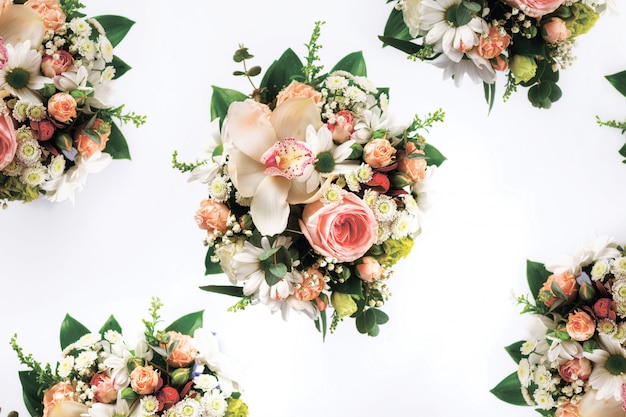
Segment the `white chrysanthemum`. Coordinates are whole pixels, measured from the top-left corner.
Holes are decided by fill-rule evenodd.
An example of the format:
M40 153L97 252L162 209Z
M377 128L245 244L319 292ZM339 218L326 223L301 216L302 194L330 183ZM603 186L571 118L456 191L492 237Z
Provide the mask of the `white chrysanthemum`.
M139 405L142 415L146 416L150 416L156 414L158 410L159 406L159 402L156 396L152 395L147 395L140 399L140 405Z
M111 81L114 77L116 72L114 67L112 66L108 66L102 71L101 75L100 80L101 83L105 83Z
M40 165L36 166L28 166L23 169L21 175L21 181L30 186L35 187L40 185L44 183L47 177L46 169L43 166Z
M525 401L528 406L535 406L536 404L530 394L527 388L525 387L521 387L521 392L523 397Z
M104 333L103 338L110 343L114 344L123 342L123 336L122 334L115 330L108 330Z
M213 179L209 185L208 196L218 202L223 202L229 199L231 188L231 184L229 181L228 177L221 175L216 175Z
M80 338L73 344L78 348L88 348L94 346L98 343L100 342L101 338L99 333L89 333L84 335Z
M602 280L610 270L609 260L605 259L601 259L601 260L596 261L591 270L591 278L593 281Z
M330 75L326 80L324 84L327 89L331 92L335 92L340 91L348 87L348 80L342 76L336 75Z
M24 167L22 163L16 158L14 158L2 171L3 174L8 176L15 177L20 176L23 168Z
M186 398L175 405L176 411L176 415L179 417L200 417L202 414L202 407L201 403L197 400L193 398Z
M28 117L27 111L29 106L30 106L30 102L25 100L17 100L14 106L11 114L16 121L21 122L25 122Z
M87 38L83 38L78 40L77 45L78 51L81 56L89 61L95 60L97 50L95 42Z
M24 140L33 139L34 137L32 131L32 129L28 126L24 125L19 127L16 131L16 139L19 140Z
M378 92L376 85L369 79L365 77L360 76L356 76L355 75L354 80L365 92L375 94Z
M219 382L215 376L210 374L200 374L193 379L194 386L198 389L206 392L216 388L219 384Z
M355 86L350 86L346 88L344 93L347 98L349 98L352 102L357 103L364 103L366 100L367 96L365 92L359 88Z
M46 117L46 110L45 106L42 105L44 104L32 104L27 108L26 112L29 119L33 121L40 121L44 118Z
M520 348L520 352L524 355L528 355L533 352L536 348L537 344L537 341L533 339L526 341L522 344Z
M360 191L361 189L360 181L358 179L356 172L352 172L348 174L345 177L346 184L349 190L356 193Z
M372 208L376 204L379 194L377 191L371 189L367 189L364 193L362 199L368 207Z
M617 326L615 334L613 334L613 338L617 340L621 343L625 343L623 342L626 341L626 322L621 321L617 325Z
M612 289L613 300L619 303L623 303L626 302L626 279L619 279L614 281L613 285L611 291Z
M415 199L411 194L403 194L405 195L400 196L404 205L404 208L409 214L416 215L420 212L420 210L416 200Z
M519 363L517 372L518 378L523 388L524 387L528 387L530 381L532 376L531 367L529 362L527 358L522 358Z
M41 157L42 151L37 140L33 139L27 139L19 141L17 146L16 155L22 163L28 166L32 166L38 163Z
M423 0L420 9L421 16L420 21L420 26L426 33L423 41L427 44L440 46L444 53L454 62L459 62L463 58L464 52L469 50L479 43L480 35L487 33L489 29L487 24L482 18L477 16L471 17L468 10L469 20L462 22L452 21L448 20L449 13L453 16L458 16L452 9L463 7L462 0Z
M366 183L370 181L373 177L373 171L371 167L367 164L363 163L356 169L355 173L357 180L361 183Z
M98 357L96 352L90 350L86 350L79 353L75 359L75 363L74 365L75 369L79 372L84 371L88 369L93 366L96 361Z
M76 34L82 37L89 37L91 33L92 29L91 25L89 25L86 19L82 18L73 18L69 24L69 28Z
M371 207L377 220L383 222L387 222L393 220L397 212L397 205L395 201L389 196L381 193Z
M202 397L201 403L205 412L207 416L212 417L223 417L225 414L228 406L227 402L222 393L218 390L214 390Z
M58 155L53 157L48 165L48 175L53 179L60 177L63 173L66 167L66 163L65 159L62 155Z
M420 17L421 19L420 7L422 0L400 0L395 7L403 12L403 20L406 26L407 26L412 37L416 37L421 34L420 27Z
M621 278L626 278L626 257L621 257L614 259L611 263L611 271L616 277Z
M545 410L549 410L555 407L555 402L553 398L549 392L539 389L534 392L533 398L538 408Z
M391 224L392 239L400 239L414 233L419 227L416 217L404 211L400 211Z
M74 364L74 358L73 356L69 356L64 358L59 362L59 364L57 370L57 374L62 378L67 378L73 370Z
M543 365L538 365L533 374L533 382L538 385L539 389L548 389L552 382L552 375L550 371Z
M598 332L611 336L615 335L617 331L617 325L615 321L614 321L610 319L606 318L598 321L596 327Z
M98 36L98 42L97 46L101 56L104 61L108 63L112 61L113 57L113 47L109 39L105 36Z
M383 93L380 94L379 99L379 104L380 108L383 113L387 112L389 104L389 100L387 94L383 92Z
M626 302L617 302L615 303L616 311L617 315L621 318L626 318Z
M41 97L35 91L43 88L46 83L52 83L52 79L40 75L41 57L38 51L30 48L30 40L13 45L9 44L5 45L8 58L4 66L0 71L0 89L5 89L14 96L31 103L42 104Z
M343 200L343 194L346 192L336 184L331 184L324 192L320 200L322 203L326 204L341 203Z
M389 223L378 222L377 240L375 244L379 245L381 244L390 238L392 233L391 228Z
M613 398L618 401L622 401L622 386L626 381L626 352L619 342L608 336L600 333L598 336L601 348L595 349L591 352L584 352L583 355L588 359L593 362L593 369L589 378L588 382L591 387L597 390L596 399Z

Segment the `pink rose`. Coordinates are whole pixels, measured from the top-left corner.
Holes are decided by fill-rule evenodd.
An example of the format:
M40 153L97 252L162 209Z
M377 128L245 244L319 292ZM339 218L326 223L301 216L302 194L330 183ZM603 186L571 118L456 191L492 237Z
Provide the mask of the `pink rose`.
M2 170L12 162L17 148L16 132L15 132L13 120L8 112L0 115L0 170Z
M87 127L88 124L84 124L75 131L74 136L74 145L82 157L91 157L95 152L104 150L108 141L111 130L110 123L105 122L101 119L97 118L94 122L88 129L95 131L95 133L99 135L100 139L100 143L96 142L82 131Z
M53 55L44 55L42 59L41 66L42 71L44 75L51 78L62 73L63 72L67 71L72 64L73 60L72 55L68 52L64 50L56 51Z
M174 350L167 359L167 363L171 366L178 368L188 365L195 360L198 353L197 349L193 346L191 337L178 332L170 331L166 333L170 336L170 342L166 345L164 344L160 347L168 348L173 342L178 342Z
M361 260L356 266L356 273L359 278L365 281L370 281L382 278L384 275L385 270L379 263L376 259L370 256L364 256Z
M486 37L480 36L479 43L477 49L479 55L486 59L492 59L500 55L509 45L511 37L508 33L501 34L497 26L491 26Z
M531 17L538 18L542 16L553 12L560 6L564 3L564 0L505 0L505 2L511 6L518 8L526 15Z
M598 319L608 318L612 320L616 320L616 309L615 302L609 298L600 298L594 303L593 308L594 313Z
M365 162L373 168L381 168L390 165L394 160L396 150L387 139L380 138L372 140L366 144L363 150L365 156L364 158Z
M0 36L0 70L4 67L8 59L8 56L6 48L5 48L3 39Z
M60 403L69 401L71 402L75 402L75 389L73 386L63 382L59 382L51 387L44 393L43 402L44 409L43 410L43 417L47 417L51 409Z
M286 87L281 90L278 94L276 98L276 106L277 106L290 99L295 98L309 98L317 104L324 101L322 94L309 85L304 83L300 82L294 80Z
M398 153L398 171L403 172L415 183L422 181L425 178L427 165L426 159L407 159L406 156L413 154L425 155L422 150L417 150L415 144L411 142L407 142L406 150Z
M148 365L149 366L138 366L130 373L131 387L135 392L141 395L145 395L154 393L162 383L162 381L159 375L158 371L154 370L152 366Z
M210 239L214 238L216 232L223 233L227 231L227 223L231 213L228 207L224 204L211 199L206 199L201 201L200 206L195 215L195 219L198 227L206 231Z
M565 304L573 302L576 297L578 289L578 284L573 273L569 272L564 272L557 275L550 275L540 290L540 294L543 292L548 292L551 294L551 298L543 302L546 306L551 307L557 299L552 292L552 284L555 283L568 298Z
M93 375L90 384L94 393L94 398L99 402L108 404L114 402L117 397L117 391L114 384L112 379L107 375L102 373L98 373Z
M596 324L591 316L583 311L578 311L575 313L570 313L567 320L566 328L567 332L572 339L578 341L586 341L592 337L596 328Z
M571 31L567 27L564 21L557 17L551 17L547 22L542 25L542 36L545 41L551 44L568 39L571 35Z
M570 383L579 380L586 381L589 377L591 373L592 369L591 362L587 358L581 357L566 361L559 369L559 374L565 381Z
M299 221L302 232L315 251L324 256L329 256L335 258L340 262L350 262L362 257L376 241L378 232L378 224L371 209L357 196L352 193L348 193L343 196L343 202L326 205L319 201L306 205Z
M332 137L335 142L339 143L343 143L350 139L351 135L354 130L354 118L351 112L347 110L342 110L335 114L335 123L333 124L328 123L327 125L328 129L332 132Z
M325 282L322 273L317 269L309 267L303 277L303 281L294 289L294 297L299 300L306 301L315 300L325 287Z
M69 93L55 93L48 101L48 113L56 120L62 123L68 122L72 119L77 117L76 108L77 104L74 98Z
M62 27L66 20L66 16L62 9L58 0L29 0L24 4L29 7L30 7L39 13L47 30L52 30L56 32Z
M557 409L554 416L557 417L579 417L579 404L568 401L564 401L558 405Z

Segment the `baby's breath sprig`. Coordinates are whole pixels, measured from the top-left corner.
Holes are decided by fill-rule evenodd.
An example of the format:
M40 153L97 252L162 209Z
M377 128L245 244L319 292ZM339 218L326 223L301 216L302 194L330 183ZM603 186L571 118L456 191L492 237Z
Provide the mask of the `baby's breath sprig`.
M37 380L39 383L51 386L62 380L63 379L53 374L50 364L46 364L46 366L42 367L41 363L35 360L31 354L25 355L21 346L17 345L17 334L14 334L10 341L10 345L16 353L21 364L28 366L36 375Z
M191 171L199 166L206 164L206 161L198 161L193 163L179 162L177 158L179 152L175 151L174 151L172 155L172 164L173 168L177 169L183 173Z
M149 311L151 320L141 319L145 326L145 330L144 334L149 345L154 346L159 346L159 341L157 336L155 333L155 329L157 324L160 320L159 309L164 306L159 297L152 297L151 304Z
M317 43L321 33L321 26L326 23L323 21L316 21L314 29L308 44L305 44L308 52L306 59L307 63L302 70L305 77L305 83L311 85L315 84L315 78L323 68L323 65L315 65L315 62L321 61L318 55L318 51L323 47Z

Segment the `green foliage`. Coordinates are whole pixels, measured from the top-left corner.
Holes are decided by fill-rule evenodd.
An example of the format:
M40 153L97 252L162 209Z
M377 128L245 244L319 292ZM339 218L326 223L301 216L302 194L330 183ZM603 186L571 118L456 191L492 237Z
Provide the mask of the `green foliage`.
M515 362L515 363L519 363L522 358L522 355L520 349L524 342L523 340L522 340L505 347L505 349L507 352Z
M521 392L521 384L518 377L517 372L513 372L505 378L490 391L494 395L499 399L510 404L524 406L528 405L524 399Z
M239 76L245 76L255 90L256 88L251 78L260 74L262 70L260 66L254 66L248 69L246 60L250 59L254 57L253 55L249 53L249 49L242 44L240 44L238 48L233 55L233 60L237 63L242 63L243 67L243 71L234 71L232 75Z
M605 76L605 77L617 91L621 94L626 97L626 71L622 71L617 73ZM605 126L621 130L622 135L626 132L626 120L622 121L612 120L603 121L596 115L596 121L599 126ZM626 147L626 143L620 148L619 153L620 155L626 158ZM626 164L626 160L625 158L622 162Z
M89 329L68 314L67 313L61 325L60 334L60 342L62 351L66 347L80 339L83 336L90 333Z
M248 98L248 96L238 91L230 89L222 88L216 86L212 86L213 93L212 94L210 109L211 113L211 120L220 119L220 126L227 113L229 107L232 102L243 101Z
M178 332L185 335L193 336L194 332L198 329L203 327L203 310L187 314L177 319L164 329L164 331L173 331Z
M550 272L546 270L544 264L537 262L527 260L527 281L532 294L535 300L537 300L540 290L543 285L551 274Z
M360 334L369 334L367 335L374 337L379 334L379 326L388 322L389 318L387 314L380 310L376 308L370 308L366 309L356 316L355 321L356 327Z
M174 169L178 169L179 171L183 173L191 171L197 167L206 164L206 162L204 161L199 161L192 163L179 162L177 158L178 158L178 152L174 151L172 155L172 166Z
M305 45L307 49L306 65L302 69L305 78L305 82L309 84L313 84L313 81L324 67L321 65L314 64L319 61L318 51L323 47L317 43L319 39L322 25L326 23L322 21L316 21L314 29L309 42Z
M215 255L215 250L214 246L209 246L205 258L205 275L211 275L216 274L223 273L222 267L220 266L219 262L213 262L213 258Z
M232 296L239 297L244 297L243 291L243 287L231 286L208 285L199 287L202 290L215 293Z
M348 72L356 76L361 76L366 77L367 75L366 64L362 52L359 51L349 54L343 58L332 68L331 72L340 70Z
M115 331L121 334L122 333L122 329L120 325L114 317L112 314L103 325L100 329L99 332L102 336L103 334L110 330Z
M262 102L267 103L272 103L275 99L277 95L283 87L291 83L292 80L296 80L303 81L303 64L293 50L289 48L282 54L280 58L272 63L267 70L260 84Z
M156 335L156 325L161 321L159 311L163 305L158 297L153 297L151 301L151 305L149 309L150 319L142 319L142 323L143 323L145 327L144 334L147 341L149 345L159 345Z
M61 7L66 15L66 20L69 21L74 18L79 17L84 17L85 15L79 10L85 8L86 6L78 0L60 0Z
M102 15L94 17L102 26L106 33L106 35L113 47L116 47L124 38L135 23L135 22L123 16L109 15Z
M113 159L131 159L130 153L127 142L124 135L115 123L111 123L111 132L108 140L106 144L105 150L110 154Z
M112 60L110 64L112 66L115 68L115 74L113 78L114 79L118 79L131 69L131 66L129 65L120 58L118 56L114 55Z

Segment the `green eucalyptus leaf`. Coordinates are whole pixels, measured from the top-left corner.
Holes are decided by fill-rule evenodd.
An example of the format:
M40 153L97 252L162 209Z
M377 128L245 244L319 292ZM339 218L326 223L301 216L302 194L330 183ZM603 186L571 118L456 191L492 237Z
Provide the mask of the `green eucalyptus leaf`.
M626 96L626 70L617 73L605 76L605 77L617 91L618 91L624 96Z
M528 93L528 97L531 103L539 103L549 98L551 92L551 88L550 84L546 82L542 82L534 85L529 89Z
M368 330L368 336L374 337L378 336L380 332L380 328L377 323Z
M199 328L203 328L203 316L204 310L199 311L187 314L181 317L168 326L164 331L175 331L183 334L192 336L194 331Z
M537 299L539 292L543 285L551 274L550 272L546 270L544 264L537 262L527 260L527 264L526 268L527 274L527 281L532 294L535 300Z
M270 265L269 270L273 276L280 278L282 278L286 275L287 271L287 266L281 263Z
M244 296L242 287L233 286L227 285L229 286L210 285L206 286L202 286L198 288L205 291L210 292L238 297L242 297Z
M371 308L370 310L371 312L372 310L375 315L377 324L384 324L388 322L389 320L389 316L381 310L380 310L376 308Z
M551 290L557 299L566 300L568 299L568 297L562 290L558 285L556 281L553 281L551 285Z
M481 5L475 2L469 1L463 1L462 5L466 8L472 12L477 13L481 11Z
M102 336L106 332L110 330L116 331L117 332L121 334L122 333L122 329L120 325L114 317L112 314L103 325L100 329L99 332Z
M521 392L521 385L516 371L504 378L498 385L489 391L499 399L510 404L517 405L528 405L524 399Z
M243 71L237 70L238 71L234 71L233 74L235 76L243 76L247 74Z
M340 70L348 72L356 76L361 76L366 77L367 73L365 60L361 51L357 51L349 54L340 60L331 70L331 72Z
M107 37L113 46L114 47L118 45L124 38L135 23L135 22L123 16L109 15L103 15L94 17L102 26L104 29Z
M624 156L625 158L626 156L626 145L625 143L619 151L620 155Z
M562 96L562 91L559 86L555 83L552 83L550 96L548 97L551 102L555 102L559 100Z
M106 143L105 151L110 154L113 159L126 159L130 160L131 157L128 145L124 135L117 125L112 120L110 123L111 127L111 131L109 135L108 141Z
M60 340L61 350L64 350L66 347L80 339L83 336L90 333L89 329L68 314L67 313L61 325L60 332Z
M282 246L278 246L280 247L275 247L268 250L260 254L258 257L260 261L264 261L270 258L279 251Z
M522 340L505 347L505 349L509 355L515 362L515 363L519 363L522 358L522 355L520 349L524 342L523 340Z
M247 75L251 77L259 75L261 73L262 69L260 66L254 66L247 71Z
M270 286L276 285L280 280L281 278L273 274L269 268L265 271L265 279L266 283Z
M238 91L230 89L222 88L216 86L212 86L212 95L210 108L211 110L211 120L215 120L216 118L220 118L220 126L221 128L221 123L226 115L229 107L232 102L243 101L248 98L248 96Z

